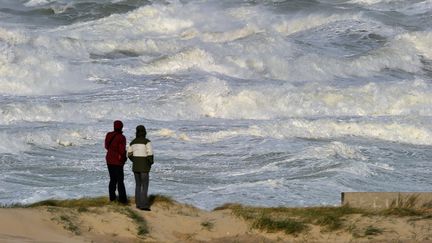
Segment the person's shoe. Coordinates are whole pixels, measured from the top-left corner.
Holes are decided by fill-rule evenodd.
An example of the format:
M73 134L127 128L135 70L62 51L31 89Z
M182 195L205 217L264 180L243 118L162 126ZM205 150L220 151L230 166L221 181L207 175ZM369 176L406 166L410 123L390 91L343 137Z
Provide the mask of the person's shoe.
M120 201L118 202L124 205L128 205L129 202L127 200L125 201Z
M147 211L151 211L151 209L149 208L139 208L140 210Z

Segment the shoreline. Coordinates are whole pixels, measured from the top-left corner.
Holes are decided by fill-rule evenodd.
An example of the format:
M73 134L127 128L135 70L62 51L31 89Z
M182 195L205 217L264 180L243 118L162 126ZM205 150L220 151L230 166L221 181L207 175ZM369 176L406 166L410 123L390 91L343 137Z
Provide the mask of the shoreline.
M133 200L126 206L111 202L105 197L73 199L69 200L48 200L28 205L18 205L0 208L1 221L0 226L0 242L44 241L55 242L246 242L379 242L392 240L400 242L425 241L432 241L432 208L422 209L395 207L387 210L373 211L346 206L293 208L285 207L255 207L238 204L225 204L208 212L190 205L179 203L166 196L158 195L151 195L152 205L150 212L138 210L134 207Z

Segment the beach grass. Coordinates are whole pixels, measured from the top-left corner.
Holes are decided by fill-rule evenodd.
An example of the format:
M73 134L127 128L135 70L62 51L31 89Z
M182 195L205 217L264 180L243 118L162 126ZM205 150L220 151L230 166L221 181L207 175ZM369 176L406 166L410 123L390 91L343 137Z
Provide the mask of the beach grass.
M177 203L177 201L176 201L170 197L165 195L157 194L153 194L149 196L149 200L150 204L151 205L155 203L162 203L170 205L173 205Z
M371 225L370 225L366 227L364 234L366 236L375 236L383 233L383 229L381 229Z
M217 208L214 210L230 209L233 213L235 215L242 218L251 223L251 227L269 232L273 232L282 231L288 234L296 235L308 230L310 225L316 225L320 226L327 231L333 231L341 229L344 227L344 217L349 215L366 213L364 212L366 211L345 206L339 207L316 207L298 208L276 207L270 207L266 208L262 207L255 207L245 206L238 204L227 204Z
M362 237L380 235L383 230L375 225L359 228L348 221L349 218L356 215L362 217L407 217L411 220L432 219L432 213L431 209L425 210L419 209L414 207L416 198L406 198L402 201L392 203L391 207L387 209L377 210L369 210L351 207L347 205L343 206L315 207L294 208L286 207L257 207L238 204L226 204L216 208L213 210L229 210L236 216L243 219L248 222L251 228L267 232L283 232L288 235L292 235L296 236L309 231L312 226L319 226L321 232L326 232L341 231L350 232L355 236ZM81 230L75 226L74 220L60 208L66 208L79 214L93 212L95 208L107 206L111 209L128 217L136 224L138 236L143 236L149 233L149 228L147 223L143 216L129 205L125 205L114 202L110 202L108 197L96 197L92 198L87 198L60 200L51 199L27 205L14 204L6 207L15 207L29 208L42 207L46 206L50 210L58 213L58 221L63 223L64 227L78 235ZM158 204L167 207L175 206L181 204L168 196L156 194L149 196L151 204ZM214 222L205 219L201 224L202 229L210 231L214 228ZM191 214L190 209L197 209L193 206L183 205L187 208L182 208L180 214ZM130 200L134 200L133 196Z
M66 214L62 214L59 218L55 219L54 219L63 224L63 227L67 230L75 234L76 235L80 235L81 233L80 227L77 225L79 225L74 218L74 217L71 216Z
M424 215L424 212L414 206L418 203L417 202L419 197L420 196L415 194L408 197L401 197L401 196L396 199L392 201L389 208L382 211L381 213L384 215L402 216L419 216Z
M51 212L58 212L62 213L60 216L53 219L63 224L65 229L66 229L77 235L80 235L80 229L75 222L75 220L69 215L57 210L60 208L65 208L69 210L75 210L79 213L85 213L90 212L89 208L102 207L108 206L115 211L124 215L131 219L136 224L138 236L143 236L149 233L149 229L146 220L137 212L126 205L116 202L111 202L108 197L96 197L92 198L67 199L63 200L50 199L27 205L16 204L7 206L9 208L26 208L49 207ZM159 195L151 195L152 202L161 202L174 204L175 201L168 197ZM130 198L130 200L134 200L134 198Z
M9 204L0 205L1 208L33 208L43 206L61 207L68 208L81 208L80 210L85 211L87 207L101 207L111 205L124 205L116 202L111 202L108 197L104 196L99 197L86 197L75 199L50 199L30 204L23 204L19 203ZM169 204L173 205L177 203L175 200L168 196L157 194L151 195L149 197L150 204L157 203L162 203ZM134 201L134 197L130 197L130 201Z
M114 204L110 202L108 197L93 197L95 198L90 198L70 199L60 200L52 199L46 200L31 204L27 205L21 205L21 207L31 207L29 208L44 206L60 207L71 208L76 208L97 207L101 207ZM20 205L16 205L17 208Z
M210 220L206 220L202 222L201 221L201 226L202 228L207 230L210 231L214 228L214 222L213 222Z
M120 213L121 213L132 219L137 226L137 232L138 236L142 236L147 234L149 233L149 229L146 221L141 215L134 210L128 207L119 207L118 209Z
M297 235L308 231L311 225L315 225L320 227L322 232L330 232L339 230L351 232L349 223L346 223L346 219L354 215L359 215L363 217L385 217L389 216L400 217L408 217L412 220L417 218L420 219L427 219L432 218L432 212L414 207L416 198L407 198L409 199L392 204L390 208L379 210L369 210L351 207L347 205L343 206L327 207L310 207L300 208L278 207L255 207L238 204L226 204L216 208L213 210L222 210L227 209L231 210L233 214L249 222L251 227L268 232L285 232L286 234ZM373 225L370 225L364 229L363 236L371 236L381 234L383 230Z
M308 229L308 225L305 223L301 221L292 218L282 219L277 219L263 215L253 221L252 226L254 228L267 231L268 232L272 233L276 232L281 231L285 232L287 234L291 234L296 235L302 232L307 229Z

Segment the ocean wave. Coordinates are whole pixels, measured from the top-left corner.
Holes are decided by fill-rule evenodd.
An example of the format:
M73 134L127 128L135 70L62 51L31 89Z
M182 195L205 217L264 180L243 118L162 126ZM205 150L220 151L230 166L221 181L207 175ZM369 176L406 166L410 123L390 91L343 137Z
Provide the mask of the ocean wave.
M5 28L0 27L0 40L10 45L17 45L27 43L30 39L31 38L27 35L26 34L24 30L15 29L11 29Z
M0 137L2 142L0 142L0 154L18 154L22 152L30 149L30 145L19 139L10 139L10 134L4 132L0 132Z
M432 51L429 45L432 41L432 32L428 31L424 31L422 32L414 32L402 34L403 35L398 36L398 40L401 41L405 41L411 44L405 45L407 46L412 46L416 49L419 54L426 58L430 60L432 60Z
M206 82L190 84L183 91L184 95L191 107L195 108L202 116L219 118L238 119L272 119L284 117L331 116L373 116L428 115L432 115L431 103L432 91L426 81L418 80L399 82L369 83L364 85L341 88L329 86L324 86L320 83L311 83L303 86L283 85L272 86L268 85L261 85L254 88L246 88L238 89L231 87L226 81L213 78Z
M425 0L405 7L401 9L401 13L402 12L406 14L411 15L426 14L432 11L432 0Z
M126 71L130 73L135 75L144 74L150 75L155 74L171 74L195 68L198 69L204 69L208 71L217 70L218 68L214 63L212 56L200 49L195 48L193 49L188 49L167 57L164 57L153 60L149 63L137 68L127 68Z
M62 59L56 51L65 51L67 56L71 57L71 53L79 53L80 48L75 48L71 51L66 51L62 49L69 47L72 42L56 42L57 45L50 47L49 43L52 43L52 38L45 37L36 32L32 32L26 33L22 30L16 30L0 28L0 61L2 64L0 67L0 93L4 94L25 95L31 95L68 93L96 87L86 81L85 73L81 73L82 68L77 68L66 60Z
M275 124L264 127L264 131L268 130L270 134L277 134L275 138L293 137L297 137L317 139L323 139L353 136L395 142L420 145L432 145L431 134L431 128L420 125L394 122L369 122L365 121L355 122L339 122L326 119L317 120L318 121L292 120L283 124ZM253 129L255 132L256 128Z
M61 27L58 29L74 35L85 36L87 37L85 38L104 39L100 37L106 36L112 38L118 36L123 38L131 36L142 36L145 34L154 36L157 34L165 35L176 34L183 30L192 26L193 22L187 18L182 18L182 15L186 15L185 10L180 8L175 4L171 5L153 5L144 6L132 11L122 14L114 14L101 19L78 23L73 24L69 26Z
M10 3L2 10L10 13L14 16L19 15L23 21L27 21L31 23L35 16L38 17L44 16L46 22L56 26L66 25L74 23L95 20L107 17L113 14L120 14L129 12L142 6L151 4L151 1L138 1L134 0L114 1L84 0L72 0L68 1L62 0L29 0L21 5L16 3Z
M351 0L348 2L361 4L368 5L372 5L381 3L388 4L394 2L392 3L399 2L406 2L403 0Z
M190 142L197 143L213 143L237 137L255 137L281 139L299 138L312 139L334 139L351 137L355 137L393 142L404 144L423 145L432 145L432 138L431 140L432 131L431 127L423 125L420 120L418 125L397 121L339 121L328 119L307 120L305 119L290 119L279 122L271 122L261 125L252 125L247 128L231 129L215 132L196 134L185 134ZM362 159L366 158L359 153L345 146L335 143L331 147L318 149L322 152L326 149L328 156L340 155L341 157ZM174 135L172 137L176 138L178 136Z
M353 159L357 160L366 161L368 158L361 153L360 149L338 141L334 141L324 146L318 146L309 148L302 152L301 156L295 156L293 160L318 159L340 157L344 159Z
M355 20L359 21L365 18L360 14L335 14L329 15L319 14L321 15L313 14L309 15L299 14L299 15L280 21L279 23L273 24L273 28L278 32L282 33L284 35L289 35L300 32L326 25L336 22L343 21L351 21Z
M24 5L24 6L29 7L34 7L39 6L46 5L50 3L57 1L55 0L31 0L27 1Z
M411 15L426 14L432 10L432 1L430 0L415 1L393 0L351 0L347 3L357 4L368 9L383 11L395 11L400 12L404 14Z
M99 141L99 139L105 135L97 131L94 131L90 128L85 128L83 129L31 129L33 130L25 129L19 132L13 131L0 131L0 138L3 138L0 143L0 154L11 154L18 155L25 151L30 151L34 150L35 146L49 149L52 148L60 149L63 147L70 147L72 146L77 147L87 145L93 145ZM9 138L13 137L13 139Z
M88 63L95 59L113 59L120 58L129 59L118 69L134 75L160 75L187 72L198 72L217 73L237 78L252 79L278 79L288 81L326 81L342 77L369 77L388 69L413 73L421 71L424 65L420 56L431 56L424 43L428 41L427 35L419 44L418 39L402 37L401 30L369 19L360 14L353 15L347 14L299 14L295 16L274 16L267 10L258 11L260 6L247 8L217 9L216 14L211 14L206 18L214 18L208 23L203 22L203 16L213 8L185 4L172 3L167 5L156 4L143 6L127 13L110 15L101 19L78 23L53 29L46 36L35 31L33 36L15 31L3 30L0 34L9 43L26 44L41 54L41 67L50 66L44 69L52 69L51 61L59 62L65 73L59 75L69 80L85 79L89 72L98 72L97 65L84 65L87 69L80 78L70 76L79 72L66 73L75 66L64 62L64 59L73 60L79 63ZM328 39L320 42L335 46L317 47L319 52L315 49L299 51L298 40L313 46L319 46L319 43L312 43L308 35L315 36L321 32L326 34ZM365 47L355 52L340 52L340 45L350 46L354 44ZM33 84L30 77L26 77L29 83L14 90L11 84L5 87L6 92L19 94L19 90ZM16 46L9 49L20 51L25 48ZM222 27L219 22L222 18L227 25ZM238 9L244 13L237 15L232 14ZM23 90L20 94L29 94L31 90ZM361 44L357 38L367 37ZM27 72L37 74L37 68ZM339 48L339 54L335 55L334 48ZM329 29L335 33L328 37ZM303 37L290 35L302 33ZM421 35L417 32L407 36ZM342 36L345 31L351 35ZM374 36L382 37L375 40Z
M97 94L100 99L92 100L90 96L72 96L67 99L42 99L30 102L26 101L3 103L0 109L1 114L0 124L15 124L23 121L34 122L95 121L101 119L110 119L115 118L114 114L125 117L146 117L150 119L170 121L179 119L198 120L203 118L234 119L247 119L268 120L288 118L325 117L368 117L391 116L432 116L432 89L426 81L420 79L400 82L389 82L367 83L362 85L340 86L324 85L320 83L311 83L299 85L285 84L268 84L264 83L243 87L239 87L224 80L211 77L208 81L188 84L182 89L176 89L164 95L164 99L148 98L146 100L132 99L127 102L113 103L112 98L105 100L110 94ZM138 97L134 90L129 91L119 90L125 95L129 93ZM147 90L141 90L140 93L149 95Z

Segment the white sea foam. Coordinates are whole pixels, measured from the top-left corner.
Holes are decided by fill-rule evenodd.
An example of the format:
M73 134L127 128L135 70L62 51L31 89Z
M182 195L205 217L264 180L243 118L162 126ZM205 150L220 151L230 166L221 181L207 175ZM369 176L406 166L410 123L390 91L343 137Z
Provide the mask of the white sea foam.
M430 60L432 60L432 49L430 48L430 44L432 41L432 32L413 32L409 33L403 34L398 37L398 40L402 42L407 42L409 43L404 43L405 45L403 46L412 46L417 50L419 54Z
M389 87L388 83L371 83L361 86L356 86L344 88L337 88L316 83L298 87L290 85L258 87L254 88L233 89L226 81L211 78L208 82L192 84L186 87L184 92L192 107L196 108L204 116L223 118L264 119L271 119L279 117L330 116L374 116L420 114L425 115L432 114L431 104L432 90L427 83L421 80L406 82L394 83Z
M54 121L58 122L69 121L73 121L88 120L92 118L88 113L91 113L93 109L90 107L86 109L82 109L79 105L65 104L61 104L53 105L34 102L35 103L21 103L9 104L5 105L0 108L1 112L3 115L0 120L0 124L12 124L21 122L25 121L30 122L47 122ZM98 114L94 114L96 118Z
M71 194L70 192L66 192L59 190L53 191L53 189L51 188L42 188L44 187L33 190L30 195L27 195L22 199L18 202L25 205L28 204L39 202L43 200L50 199L63 199L70 198ZM21 198L23 196L17 196L17 198ZM79 197L79 195L80 194L74 193L77 194L76 197Z
M279 139L296 138L319 139L337 139L343 137L357 137L402 143L420 145L432 145L432 129L429 127L425 127L421 124L418 126L411 124L392 122L345 121L340 122L327 119L313 120L313 121L298 119L291 119L278 123L271 123L264 125L253 125L248 128L234 129L210 133L206 133L197 135L188 135L190 141L204 143L211 143L235 137L247 136L264 137L269 137ZM338 155L345 158L349 158L366 159L357 151L340 143L333 143L330 147L318 148L320 154L326 154L329 156Z
M307 161L307 163L302 163L295 166L290 169L294 174L315 174L333 172L337 172L338 174L347 173L358 176L365 177L376 175L378 169L382 171L391 171L395 168L384 163L369 163L370 158L369 158L362 154L360 146L349 145L338 141L334 141L321 146L314 146L308 147L288 159L280 161L272 162L256 169L243 169L229 173L230 176L240 176L261 173L270 173L281 170L281 166L289 166L294 162Z
M56 0L30 0L24 4L24 6L29 7L35 7L48 4L55 1Z
M173 130L165 128L163 128L151 134L151 135L165 137L170 138L174 138L180 140L186 141L190 141L191 140L187 134L185 133L178 133Z
M328 172L346 173L348 173L356 176L367 177L373 176L377 174L369 165L363 162L355 162L357 163L352 163L336 168L332 168L325 170Z
M340 21L348 21L355 20L359 21L363 19L362 14L351 15L353 14L346 14L342 15L336 14L330 15L299 15L295 16L290 19L285 19L278 23L273 24L273 28L277 31L285 35L291 35L291 34L303 31L321 26L324 26L330 23Z
M192 27L193 23L187 18L182 18L182 14L186 14L183 9L179 8L179 4L172 4L168 5L148 5L127 13L125 14L114 14L108 17L98 20L74 24L70 26L61 27L58 31L64 31L76 38L81 39L103 40L104 35L112 39L118 37L123 37L139 36L144 37L149 35L153 36L158 35L162 35L167 36L177 34L183 30Z
M322 56L317 54L306 54L295 60L290 61L276 56L267 60L266 66L269 70L271 77L286 80L314 80L318 81L331 79L335 77L348 77L353 76L364 77L368 77L385 69L398 69L413 73L420 71L423 65L414 47L401 42L395 41L389 45L370 52L368 54L347 59L338 59L331 57Z
M176 132L170 129L164 128L165 129L161 129L156 132L155 131L155 135L161 136L164 137L176 137Z
M25 34L20 30L12 30L0 28L0 40L6 41L6 45L0 42L0 78L0 93L24 95L31 94L45 94L68 93L91 88L95 86L85 80L85 73L80 71L84 69L77 69L67 61L58 56L62 54L67 57L72 57L81 51L79 48L68 48L73 42L66 41L53 42L54 36L44 36L37 32L29 32Z
M94 101L89 105L84 103L70 102L57 102L53 104L45 102L27 102L6 104L0 107L0 124L12 124L24 121L31 122L96 121L100 119L114 119L118 116L127 117L144 117L165 120L186 119L196 120L205 117L233 119L254 119L267 120L296 117L300 119L311 116L359 116L363 117L374 116L432 116L432 90L428 83L422 80L418 80L393 83L389 87L388 83L370 83L365 85L339 88L316 83L302 86L284 85L248 87L239 88L230 86L227 81L211 78L206 82L194 83L185 87L183 91L162 103L158 102L154 103L148 101L143 105L125 103L115 104L109 101ZM214 135L215 139L229 135L221 133Z
M0 139L0 153L20 154L24 151L31 151L33 145L34 146L49 148L56 148L74 146L92 145L98 143L99 138L104 136L100 132L89 129L72 130L66 129L62 129L58 130L52 130L48 131L44 130L13 132L0 132Z
M294 159L318 158L316 159L331 158L337 156L341 157L345 159L367 160L367 158L362 154L358 148L354 147L338 141L334 141L324 146L318 147L307 148L299 158L298 156Z
M384 163L375 163L371 165L379 169L384 170L390 171L394 171L395 169L394 167L388 164Z
M372 164L367 162L357 160L357 161L344 164L341 165L335 168L331 168L326 170L328 172L347 173L358 176L366 177L375 176L379 173L381 173L385 171L389 172L394 170L395 169L387 164L377 163ZM380 172L377 171L380 170Z
M389 3L400 2L404 2L404 0L352 0L348 2L355 3L365 5L372 5L382 3Z
M293 137L316 138L334 138L350 136L362 137L366 138L377 139L410 144L427 145L431 145L432 141L431 137L432 133L431 129L420 126L416 126L411 124L404 124L393 122L340 122L324 119L315 121L294 120L281 124L274 124L262 128L264 134L275 134L279 133L278 137Z
M52 54L40 57L51 70L50 60L59 62L57 55L73 59L86 60L92 54L104 55L114 52L128 52L136 54L145 54L141 57L142 63L126 66L122 69L136 75L170 74L183 71L200 70L219 73L240 78L250 78L254 77L273 78L291 81L306 80L329 80L335 77L344 77L355 76L366 77L385 69L398 69L410 72L418 72L422 65L416 51L425 52L425 48L417 49L409 46L411 42L395 41L386 46L364 55L347 59L339 59L306 52L298 56L292 43L283 36L338 22L355 21L365 24L365 28L373 29L385 36L392 36L394 31L389 27L367 19L360 14L355 15L341 14L319 15L314 14L294 17L271 17L269 12L253 9L237 16L232 14L237 8L227 11L217 10L217 14L211 14L204 19L213 21L203 22L202 16L210 10L193 6L174 3L167 5L159 5L145 6L125 14L115 14L102 19L62 27L53 31L47 36L37 36L34 41L38 48L50 49ZM6 89L8 93L18 92L33 83L27 84L10 84ZM84 77L72 77L80 72L71 71L60 76L72 79L74 83ZM242 41L244 39L257 34L262 35L252 41ZM196 46L195 36L199 38L206 44ZM223 27L217 21L225 18L227 25ZM226 42L235 42L235 45L222 45ZM275 49L284 49L284 52L274 52ZM349 24L342 28L350 29ZM65 65L64 70L72 68ZM237 10L245 12L243 7ZM29 89L21 92L30 93ZM15 92L13 85L18 86ZM269 25L274 27L269 29Z
M40 59L40 54L34 53L27 53L25 57L20 58L19 64L14 62L7 65L3 65L0 69L1 76L0 81L0 92L4 94L15 94L19 95L32 94L46 94L69 93L78 91L92 86L92 84L86 85L81 75L70 70L67 64L60 63L56 60L54 60L43 54L44 58ZM79 86L81 82L82 86Z
M182 51L173 55L173 56L159 58L149 63L137 68L127 69L127 71L133 74L139 75L140 74L170 74L175 73L194 68L201 69L205 69L209 71L213 69L217 70L218 69L214 64L213 58L209 54L202 50L194 48Z
M210 190L215 191L225 191L222 193L231 193L238 192L239 189L252 188L258 187L271 188L277 188L283 185L283 179L269 179L267 180L244 183L240 183L218 187L213 187L209 188Z
M26 43L28 42L30 38L25 33L23 30L20 30L5 28L0 27L0 40L9 44L14 45Z
M209 72L218 72L232 76L246 78L257 75L285 80L327 80L337 77L344 77L355 76L366 77L385 69L399 69L409 72L418 72L422 65L415 48L408 42L401 42L397 39L384 47L375 50L366 55L358 56L347 59L340 59L318 55L313 53L306 53L296 58L291 42L278 36L278 32L286 35L326 25L334 22L346 20L357 21L367 21L364 25L376 26L376 31L382 35L391 37L398 31L365 19L360 15L355 16L343 15L319 16L305 16L315 21L303 21L295 18L291 22L287 20L275 25L275 32L264 28L266 22L249 24L233 30L229 28L219 32L209 32L195 28L192 36L198 36L206 42L230 42L263 32L265 37L256 42L241 42L231 47L211 46L200 49L196 48L173 52L175 48L171 47L168 56L161 57L140 67L125 69L134 74L160 74L186 70L193 68L199 69ZM273 53L273 49L285 49L284 53ZM158 50L149 46L152 51ZM344 27L349 29L350 25Z
M229 42L237 40L243 38L262 32L263 31L259 29L255 26L250 25L242 28L237 29L223 32L203 33L201 37L204 41L209 42Z
M84 121L88 122L92 121L96 121L100 119L116 119L120 117L150 116L157 119L166 119L170 120L180 116L169 109L170 105L161 108L163 113L162 113L152 106L148 106L147 110L135 105L131 105L126 103L122 104L114 104L109 101L101 101L90 104L76 103L63 103L54 101L53 104L48 104L43 102L23 103L18 103L8 104L0 107L0 112L2 115L0 118L0 124L9 125L24 122L76 122L80 123ZM169 114L164 115L165 111ZM177 111L181 113L185 111ZM176 110L176 107L171 108Z

